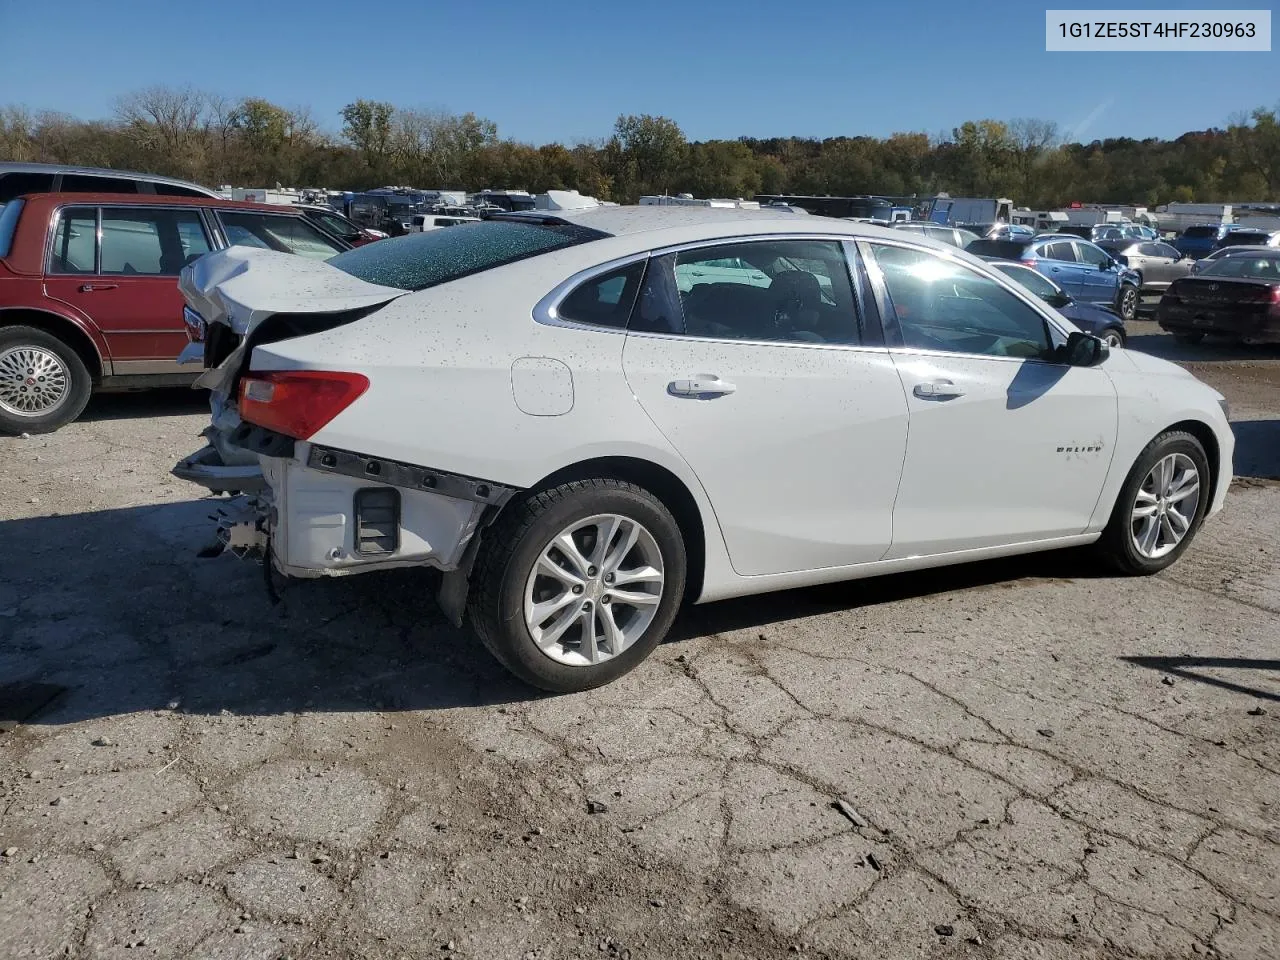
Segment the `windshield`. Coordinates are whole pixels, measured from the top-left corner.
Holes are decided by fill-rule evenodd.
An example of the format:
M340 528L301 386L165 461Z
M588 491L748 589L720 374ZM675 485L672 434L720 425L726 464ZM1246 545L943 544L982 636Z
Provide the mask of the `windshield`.
M334 266L364 281L405 290L419 290L555 250L608 236L603 232L571 224L541 224L495 220L470 223L465 230L435 230L364 246L341 254L328 261Z
M7 257L9 253L16 227L24 202L23 200L16 199L0 205L0 258Z
M1280 282L1280 252L1273 256L1235 256L1222 258L1211 263L1199 274L1203 277L1228 277L1267 280L1273 282Z

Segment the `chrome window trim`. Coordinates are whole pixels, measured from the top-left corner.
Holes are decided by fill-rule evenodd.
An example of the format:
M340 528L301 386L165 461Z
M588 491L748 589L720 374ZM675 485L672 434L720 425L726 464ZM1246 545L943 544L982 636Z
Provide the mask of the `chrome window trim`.
M581 285L595 278L641 261L648 261L650 253L645 251L605 262L579 271L558 284L535 304L532 313L535 321L545 325L570 329L627 335L627 326L616 327L570 320L561 317L558 311L560 304Z

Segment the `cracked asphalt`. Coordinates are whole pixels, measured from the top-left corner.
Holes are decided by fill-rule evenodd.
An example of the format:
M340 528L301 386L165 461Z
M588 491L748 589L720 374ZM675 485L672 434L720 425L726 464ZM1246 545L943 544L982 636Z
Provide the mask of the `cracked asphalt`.
M651 660L618 683L583 695L542 697L510 679L469 636L442 621L425 576L409 573L292 586L277 607L267 599L260 568L228 558L198 560L212 505L166 473L207 421L200 397L176 392L96 398L84 420L48 437L0 438L0 680L56 683L65 692L0 738L0 958L280 958L945 958L1278 958L1280 950L1280 547L1280 350L1177 346L1147 323L1132 324L1133 346L1181 361L1230 397L1240 448L1228 504L1176 566L1151 579L1117 579L1095 570L1087 555L1048 555L735 601L689 610Z

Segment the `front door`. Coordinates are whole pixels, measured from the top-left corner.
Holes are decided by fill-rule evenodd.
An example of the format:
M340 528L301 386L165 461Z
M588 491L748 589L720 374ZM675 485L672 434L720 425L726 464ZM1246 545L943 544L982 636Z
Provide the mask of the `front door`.
M1084 289L1081 299L1098 304L1107 305L1115 305L1118 298L1119 268L1108 252L1087 241L1077 241L1075 245L1082 270Z
M141 206L102 207L100 222L93 208L65 208L55 229L54 246L46 272L46 288L50 296L68 303L92 320L106 340L116 375L182 373L174 361L187 343L182 315L184 301L177 287L177 276L183 266L211 249L198 208L165 208Z
M880 288L888 337L897 331L891 353L899 372L910 414L909 440L893 519L893 545L888 558L916 557L1083 533L1095 508L1111 461L1117 428L1117 396L1103 368L1075 368L1051 361L1056 337L1037 306L990 278L953 259L889 244L865 244Z
M704 247L652 258L628 331L622 358L627 381L649 417L695 472L713 504L734 570L747 577L880 560L890 547L892 509L906 443L906 405L896 371L878 332L861 323L841 242L765 239Z

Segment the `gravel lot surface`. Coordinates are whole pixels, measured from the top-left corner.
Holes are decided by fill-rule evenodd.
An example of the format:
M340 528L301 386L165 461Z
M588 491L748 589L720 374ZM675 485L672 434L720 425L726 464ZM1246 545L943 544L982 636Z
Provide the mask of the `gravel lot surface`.
M654 658L619 683L584 695L539 697L508 678L469 637L442 622L420 575L373 576L290 588L279 607L267 601L260 568L229 558L198 560L212 505L166 472L208 422L202 398L182 392L96 398L84 420L48 437L0 439L0 681L45 681L67 690L0 738L0 957L356 958L914 958L1280 958L1280 563L1280 375L1280 350L1177 346L1148 323L1132 324L1132 346L1183 362L1230 397L1240 446L1228 505L1175 567L1149 580L1102 576L1084 555L1042 556L729 602L687 612Z

